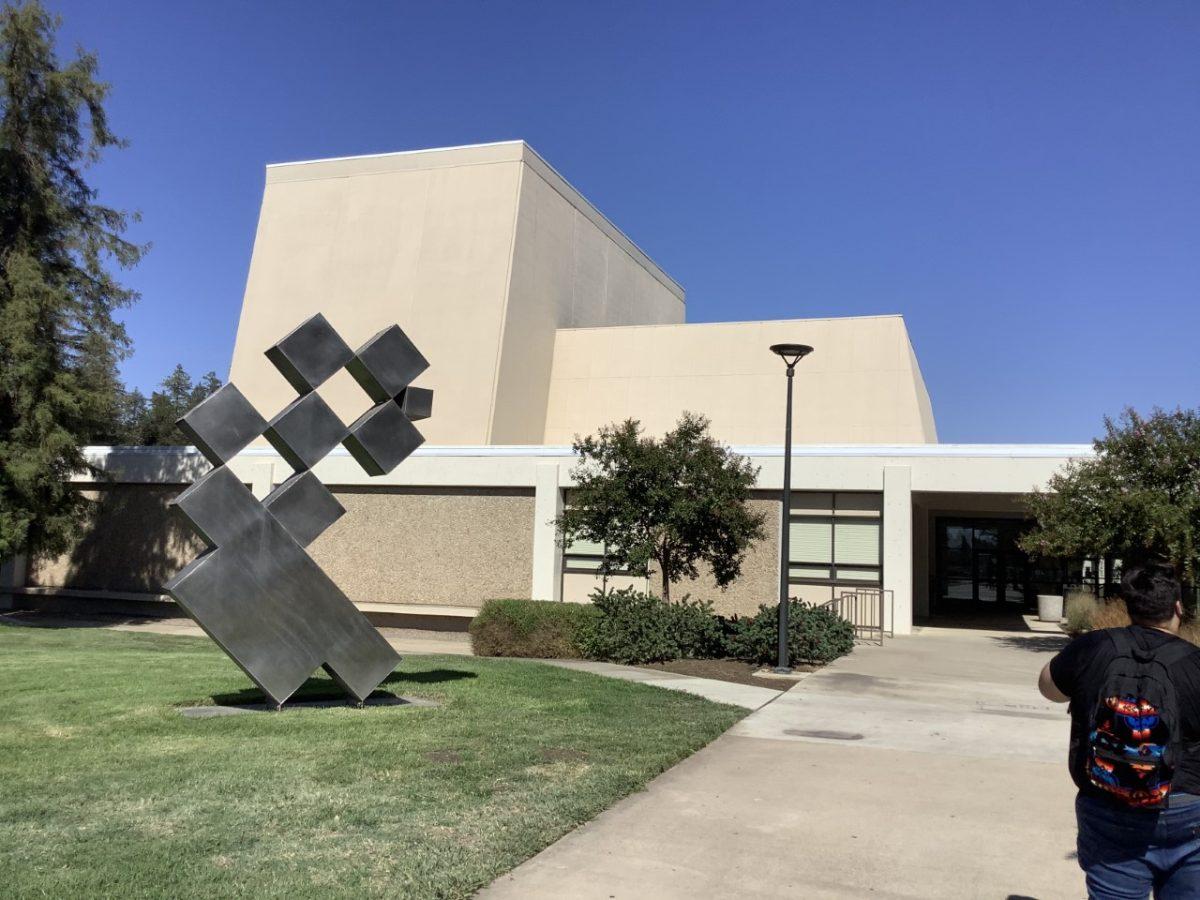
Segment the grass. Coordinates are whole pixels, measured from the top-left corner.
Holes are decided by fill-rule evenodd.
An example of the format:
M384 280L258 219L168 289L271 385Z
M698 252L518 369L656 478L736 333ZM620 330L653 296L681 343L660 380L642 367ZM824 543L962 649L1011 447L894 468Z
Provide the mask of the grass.
M205 719L184 719L177 707L252 698L247 678L206 639L79 629L42 629L0 625L0 891L4 896L239 897L377 896L464 897L478 889L716 737L745 713L691 696L525 661L408 656L385 686L390 692L436 698L443 706L309 709ZM306 693L329 693L333 684L323 677L310 680Z

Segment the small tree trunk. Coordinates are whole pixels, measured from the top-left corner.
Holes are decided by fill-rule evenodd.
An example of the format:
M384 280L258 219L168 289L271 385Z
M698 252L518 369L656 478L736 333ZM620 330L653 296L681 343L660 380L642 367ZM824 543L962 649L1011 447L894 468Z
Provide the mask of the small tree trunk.
M666 602L670 602L670 551L664 550L657 559L659 566L662 586L661 593L662 599Z

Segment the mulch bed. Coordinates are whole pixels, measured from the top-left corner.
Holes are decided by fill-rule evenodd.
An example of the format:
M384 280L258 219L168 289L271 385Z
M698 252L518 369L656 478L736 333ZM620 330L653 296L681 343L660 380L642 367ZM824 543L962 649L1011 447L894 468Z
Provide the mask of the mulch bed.
M659 663L644 664L642 668L650 669L768 688L781 692L791 687L795 682L757 677L753 674L761 666L737 660L725 659L713 660L682 659ZM796 671L813 671L816 667L806 666L796 666Z

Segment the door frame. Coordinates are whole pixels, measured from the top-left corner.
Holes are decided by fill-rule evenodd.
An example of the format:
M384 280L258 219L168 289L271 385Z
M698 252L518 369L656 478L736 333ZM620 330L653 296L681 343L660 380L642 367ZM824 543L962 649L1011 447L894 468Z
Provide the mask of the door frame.
M1019 516L954 514L933 514L933 536L930 605L930 616L940 616L983 613L1024 612L1032 607L1029 585L1030 563L1028 557L1015 546L1012 537L1028 520ZM972 534L971 561L972 595L971 600L945 597L944 585L945 527L955 525L974 528L996 527L998 540L995 552L997 589L1005 599L985 601L979 599L980 581L978 551ZM1019 600L1008 600L1010 573L1015 565L1019 570L1024 593Z

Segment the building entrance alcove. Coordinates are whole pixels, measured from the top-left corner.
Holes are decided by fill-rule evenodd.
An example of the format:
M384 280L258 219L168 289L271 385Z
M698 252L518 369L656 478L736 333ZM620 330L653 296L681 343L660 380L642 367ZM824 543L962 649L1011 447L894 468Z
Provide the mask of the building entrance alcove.
M1036 608L1036 594L1032 594L1030 585L1037 576L1028 557L1017 545L1017 538L1028 524L1022 519L969 517L936 517L934 528L934 578L930 612L934 616L960 616L972 614L995 615L1019 614Z
M1121 559L1034 559L1018 547L1019 536L1034 525L1022 507L1021 494L986 494L914 493L914 582L917 621L933 625L1027 630L1022 616L1036 613L1038 594L1065 594L1081 589L1100 596L1113 595L1120 580Z

